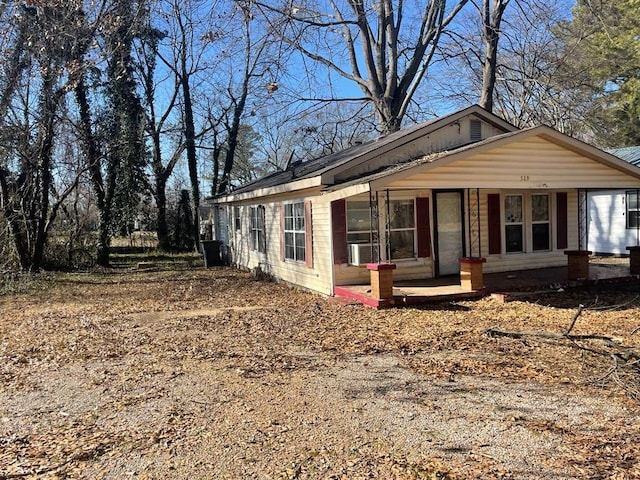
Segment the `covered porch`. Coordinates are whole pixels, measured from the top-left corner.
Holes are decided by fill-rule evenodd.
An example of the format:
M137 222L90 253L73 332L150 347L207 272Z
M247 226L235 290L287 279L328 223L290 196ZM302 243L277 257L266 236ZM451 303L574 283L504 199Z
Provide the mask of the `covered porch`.
M467 289L461 286L459 275L455 275L417 280L393 281L393 297L377 299L372 293L371 285L348 285L335 287L335 296L345 300L363 304L375 308L413 305L470 298L478 298L492 294L502 300L535 292L554 291L561 289L574 287L623 283L640 282L640 276L630 273L629 257L590 257L589 262L589 271L588 278L577 280L568 280L568 266L513 271L483 274L484 288L476 290Z

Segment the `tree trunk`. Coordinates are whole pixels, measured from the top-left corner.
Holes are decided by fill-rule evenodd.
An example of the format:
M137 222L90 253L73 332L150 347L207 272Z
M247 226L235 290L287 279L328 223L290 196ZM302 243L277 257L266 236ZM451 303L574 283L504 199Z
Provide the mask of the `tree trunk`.
M193 243L197 246L199 242L199 217L198 219L200 201L199 178L197 166L197 156L195 138L195 128L193 114L192 100L190 91L189 78L186 65L186 59L182 59L182 73L180 77L183 95L184 107L184 122L185 142L187 159L191 188L192 200L193 204L192 235Z
M501 23L504 12L510 0L484 0L482 16L483 22L483 34L485 46L485 55L483 63L483 79L479 105L490 112L493 110L497 65L497 57ZM493 2L493 12L491 12L490 2Z
M109 253L110 235L109 231L110 213L110 205L107 201L98 145L91 127L91 117L86 88L83 77L76 83L75 94L79 109L81 134L83 142L83 149L87 157L89 167L89 171L99 213L99 233L97 245L96 260L98 265L105 267L109 267Z
M158 175L156 176L155 193L155 197L157 212L156 211L158 247L160 251L171 251L171 242L167 217L166 183L166 179Z
M38 272L42 264L45 246L47 241L50 215L50 204L49 197L52 181L51 165L55 128L55 117L59 101L62 95L61 91L53 92L54 79L48 77L43 80L41 108L42 120L39 137L38 162L39 178L37 208L39 212L37 223L32 262L30 268L31 272Z
M16 194L12 185L9 184L6 171L0 167L0 192L2 195L2 202L0 202L3 208L3 214L8 223L15 250L20 264L20 268L25 271L29 271L31 263L28 246L26 242L27 234L23 230L24 222L20 222L20 215L13 209L13 199Z

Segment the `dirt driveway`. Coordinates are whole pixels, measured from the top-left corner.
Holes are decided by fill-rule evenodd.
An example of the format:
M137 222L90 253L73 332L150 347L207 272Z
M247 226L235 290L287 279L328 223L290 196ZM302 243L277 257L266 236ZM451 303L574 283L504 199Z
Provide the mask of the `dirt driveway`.
M640 302L635 291L587 291L535 295L504 304L492 299L437 304L426 308L376 311L327 299L278 284L257 282L247 274L228 269L112 272L90 275L57 275L28 293L0 296L0 478L174 478L178 479L261 478L640 478L640 409L637 365L613 365L602 340L575 342L534 336L522 338L490 337L486 328L564 333L581 303L586 306L571 333L615 337L613 343L640 348Z

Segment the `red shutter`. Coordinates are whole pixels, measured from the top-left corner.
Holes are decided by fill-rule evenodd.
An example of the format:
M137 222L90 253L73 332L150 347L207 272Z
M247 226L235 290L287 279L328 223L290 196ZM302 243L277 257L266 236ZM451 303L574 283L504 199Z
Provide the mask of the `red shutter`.
M348 261L347 228L346 227L346 201L343 199L332 201L331 204L332 232L333 244L333 250L334 264L341 264L349 262Z
M307 267L311 268L313 267L312 236L312 226L311 205L311 201L305 201L304 204L305 226L305 263Z
M417 253L418 257L426 258L431 256L430 214L429 204L430 205L429 198L421 198L416 198L416 217L417 239Z
M567 227L568 221L568 209L567 192L558 192L556 195L556 213L557 245L557 249L566 249L568 246L568 231Z
M499 194L488 194L487 203L488 226L489 248L489 254L501 254L501 219L500 196Z
M284 205L282 202L280 205L280 256L280 260L284 262L285 260L285 216Z

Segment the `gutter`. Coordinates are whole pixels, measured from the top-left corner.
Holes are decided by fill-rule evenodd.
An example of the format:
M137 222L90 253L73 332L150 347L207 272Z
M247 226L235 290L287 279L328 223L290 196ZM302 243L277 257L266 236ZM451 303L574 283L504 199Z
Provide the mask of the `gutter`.
M271 187L267 187L243 193L237 194L232 193L228 195L220 197L209 197L208 200L213 200L214 203L228 203L251 199L259 197L263 197L275 195L297 191L315 187L322 186L321 176L317 176L309 178Z

